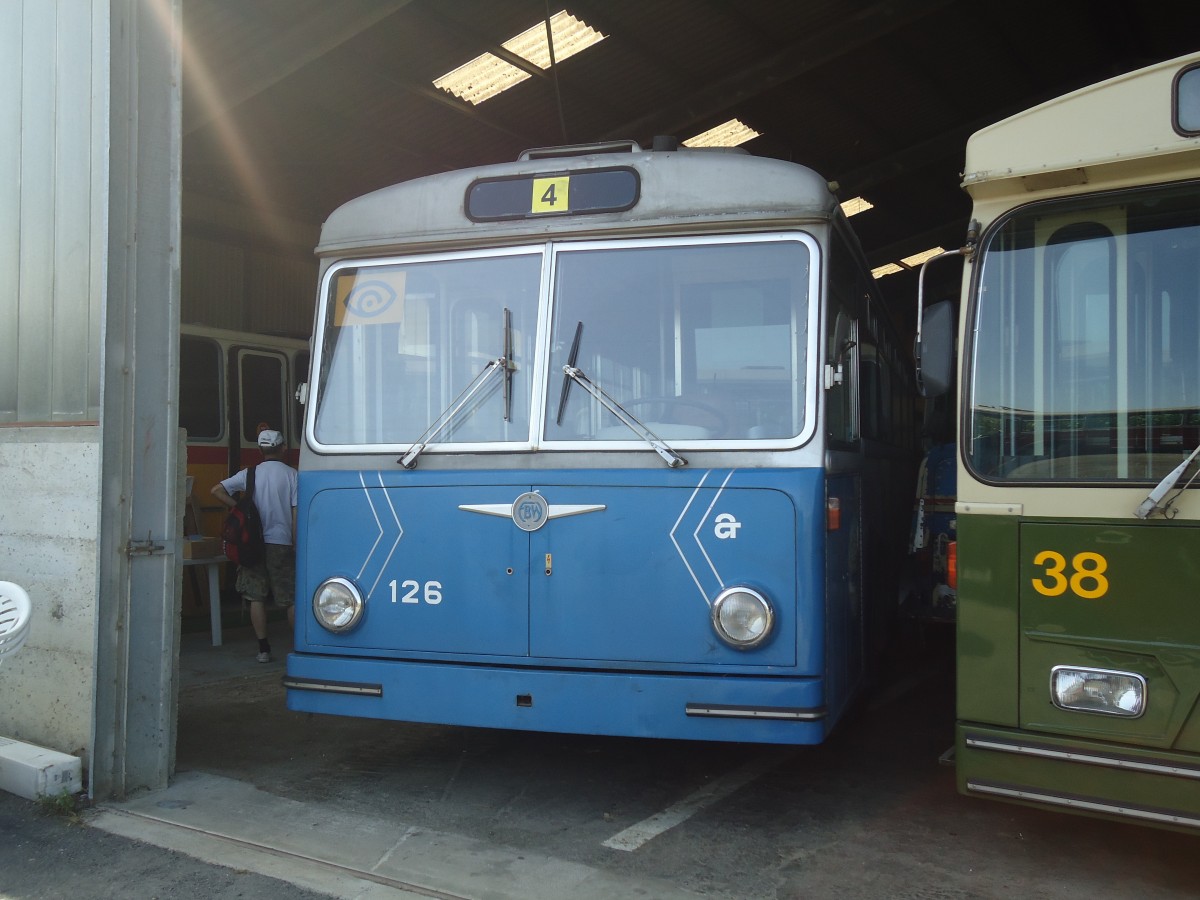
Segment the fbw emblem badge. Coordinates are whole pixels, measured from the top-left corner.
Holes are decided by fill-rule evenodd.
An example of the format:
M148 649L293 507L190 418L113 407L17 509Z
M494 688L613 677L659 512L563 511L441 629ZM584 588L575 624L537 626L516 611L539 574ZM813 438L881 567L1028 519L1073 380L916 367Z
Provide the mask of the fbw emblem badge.
M527 492L517 497L512 504L512 519L515 525L522 530L528 532L536 531L544 525L549 518L549 508L545 499L539 494L535 492Z

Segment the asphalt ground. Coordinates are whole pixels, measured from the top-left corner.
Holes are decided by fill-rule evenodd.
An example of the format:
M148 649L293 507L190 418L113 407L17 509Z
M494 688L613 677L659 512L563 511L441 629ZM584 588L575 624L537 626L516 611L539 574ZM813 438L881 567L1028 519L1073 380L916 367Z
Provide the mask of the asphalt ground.
M50 810L45 806L0 790L0 896L6 900L64 900L68 898L125 900L210 898L214 900L302 900L328 897L326 893L301 889L289 881L265 876L252 871L205 862L179 851L169 850L145 841L118 836L90 825L94 810L76 816Z
M953 740L953 660L948 640L934 636L897 658L885 683L820 747L803 748L538 734L346 719L287 712L283 704L281 640L276 637L277 662L260 667L249 633L227 628L224 647L212 648L205 634L184 636L176 778L167 790L84 811L79 823L0 793L0 898L22 897L444 897L507 898L704 897L743 900L820 897L889 898L1192 898L1200 895L1200 843L1195 836L962 797L954 791L953 770L938 762Z

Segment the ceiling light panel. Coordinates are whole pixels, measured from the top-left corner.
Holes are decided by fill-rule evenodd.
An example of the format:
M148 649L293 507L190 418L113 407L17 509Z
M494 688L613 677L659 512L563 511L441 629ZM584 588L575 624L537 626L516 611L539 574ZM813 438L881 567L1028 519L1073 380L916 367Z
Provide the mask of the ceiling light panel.
M912 268L917 267L933 257L945 252L943 247L937 246L917 254L912 255L901 259L900 262L905 266Z
M873 204L868 201L863 197L859 196L843 202L840 205L844 214L848 217L867 211L873 208Z
M434 86L453 94L463 100L477 105L529 78L530 74L490 53L485 53L433 81ZM560 62L603 40L607 37L564 10L552 16L550 20L555 64ZM547 40L545 23L541 22L501 44L506 49L544 70L551 66L550 45Z
M749 127L737 119L732 119L693 137L683 141L684 146L695 148L700 147L730 147L737 146L759 136L760 133Z
M903 267L895 263L890 263L877 267L871 270L872 278L878 279L888 275L900 272L905 271Z
M555 64L560 62L605 39L606 37L564 10L550 17ZM502 44L504 48L545 69L551 66L550 47L547 41L545 23L540 23Z

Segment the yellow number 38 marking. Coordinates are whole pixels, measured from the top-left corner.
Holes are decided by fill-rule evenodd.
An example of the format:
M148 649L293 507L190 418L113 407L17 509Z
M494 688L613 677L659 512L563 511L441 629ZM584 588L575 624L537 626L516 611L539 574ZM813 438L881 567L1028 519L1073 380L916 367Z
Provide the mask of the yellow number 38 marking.
M1109 563L1103 555L1093 552L1081 552L1072 557L1070 575L1067 574L1067 565L1065 557L1057 551L1045 550L1038 553L1033 560L1035 565L1045 567L1044 575L1030 581L1037 592L1045 596L1055 597L1060 596L1070 589L1073 594L1085 599L1097 599L1108 593L1109 581L1103 574L1107 569Z

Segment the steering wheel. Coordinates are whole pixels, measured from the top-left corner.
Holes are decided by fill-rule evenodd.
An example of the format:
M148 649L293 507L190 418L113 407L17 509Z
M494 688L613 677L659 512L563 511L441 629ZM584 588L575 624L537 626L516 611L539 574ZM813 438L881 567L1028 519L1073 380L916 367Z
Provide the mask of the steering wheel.
M652 421L662 421L673 424L692 425L709 429L713 437L725 434L729 424L728 417L716 407L695 399L673 396L651 396L636 399L622 404L625 409L630 412L639 407L658 407L662 412L662 417L655 415L650 416ZM692 421L697 417L673 414L676 410L685 409L699 410L709 421ZM639 420L643 419L643 415L636 415Z

